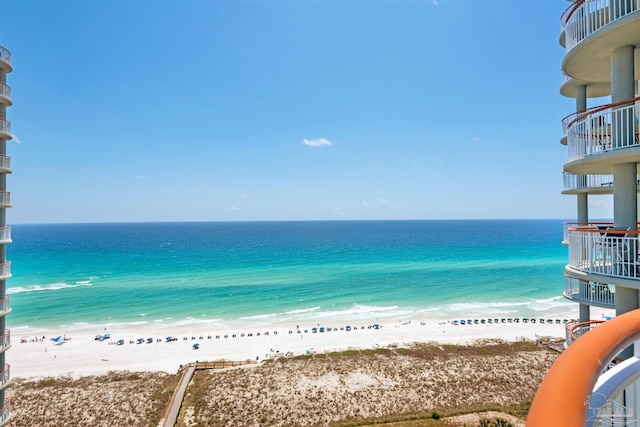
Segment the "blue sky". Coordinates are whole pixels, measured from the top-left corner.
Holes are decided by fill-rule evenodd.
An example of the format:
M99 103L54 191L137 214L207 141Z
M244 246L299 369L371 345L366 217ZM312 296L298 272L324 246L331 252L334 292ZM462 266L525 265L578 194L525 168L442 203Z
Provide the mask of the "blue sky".
M7 179L14 207L8 213L8 223L356 219L575 218L575 196L562 196L562 166L568 154L560 142L562 117L574 111L574 100L559 95L563 50L558 43L561 13L570 4L555 0L296 1L120 0L0 0L0 44L11 51L14 70L7 78L14 104L6 114L19 141L7 144L14 173ZM593 198L590 217L610 217L609 198Z

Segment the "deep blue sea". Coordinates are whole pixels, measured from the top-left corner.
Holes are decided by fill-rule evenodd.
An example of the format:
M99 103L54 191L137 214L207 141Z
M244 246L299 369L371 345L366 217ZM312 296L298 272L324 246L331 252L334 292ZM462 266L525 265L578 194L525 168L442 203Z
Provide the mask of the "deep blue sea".
M217 327L282 323L295 324L329 320L442 319L499 314L527 316L577 316L577 306L560 297L564 288L563 268L567 261L567 248L561 245L563 223L559 220L418 220L414 221L356 221L244 222L20 225L12 226L13 243L8 246L8 258L12 263L13 277L7 281L13 310L7 319L9 327L83 327L97 325L160 325L173 326L190 324Z

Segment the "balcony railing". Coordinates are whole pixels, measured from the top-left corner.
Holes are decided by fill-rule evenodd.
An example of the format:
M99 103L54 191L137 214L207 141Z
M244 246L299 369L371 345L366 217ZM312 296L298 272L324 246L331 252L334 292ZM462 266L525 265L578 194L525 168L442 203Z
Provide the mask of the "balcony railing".
M608 228L607 230L588 227L569 229L568 235L569 253L569 265L574 268L585 273L636 280L640 279L640 263L638 239L638 231Z
M10 100L11 98L11 87L1 82L0 83L0 97L4 97Z
M565 327L566 335L566 347L570 346L574 341L586 333L595 328L599 326L606 321L603 320L593 320L595 321L579 322L573 322L567 323Z
M565 288L564 295L574 301L590 305L595 305L607 308L615 308L615 286L597 282L583 280L575 278L569 276L565 276Z
M3 133L7 135L8 135L9 138L11 134L11 124L8 120L4 119L0 119L0 135L1 137Z
M5 399L4 405L0 410L0 427L1 427L7 424L11 417L11 408L10 399L6 398Z
M10 295L7 295L4 299L0 300L0 316L3 316L11 312L10 297Z
M10 167L11 160L10 156L0 154L0 172L10 173L11 171L11 165Z
M11 53L5 48L1 46L0 47L0 61L3 61L10 65L11 62Z
M9 384L10 380L10 366L9 364L5 364L5 369L4 371L0 373L0 389L4 388Z
M10 330L6 329L4 335L0 336L0 352L3 352L7 350L11 347L10 336Z
M569 233L570 229L580 228L601 229L606 229L614 226L614 222L588 222L584 223L576 222L564 222L563 225L563 242L568 243Z
M0 190L0 208L7 208L11 207L10 192Z
M636 426L640 395L636 391L640 385L638 377L640 370L639 363L640 359L633 357L622 362L604 372L617 354L640 338L640 310L635 310L618 316L602 324L576 341L560 355L545 377L538 390L530 408L526 423L526 427L547 427L551 425L567 427L616 426Z
M0 263L0 280L6 279L11 277L11 263L10 261L6 261L2 263Z
M583 157L602 153L634 146L640 143L640 130L639 126L640 108L640 97L613 104L605 105L569 115L563 119L563 134L567 135L568 156L570 161Z
M11 227L6 226L4 227L0 227L0 244L7 244L12 242L11 235Z
M564 12L561 18L561 24L565 34L565 40L566 52L568 52L590 35L607 26L640 9L640 2L637 0L577 0Z
M563 173L563 188L566 192L568 190L591 189L595 189L611 187L613 186L613 175L587 175L577 174ZM640 174L638 178L640 181Z

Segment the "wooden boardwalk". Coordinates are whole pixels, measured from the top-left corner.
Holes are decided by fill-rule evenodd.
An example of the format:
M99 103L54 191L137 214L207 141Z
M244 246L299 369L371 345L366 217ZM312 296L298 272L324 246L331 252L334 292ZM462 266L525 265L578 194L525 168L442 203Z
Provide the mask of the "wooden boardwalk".
M213 369L220 369L245 365L250 364L255 364L258 362L251 360L247 360L245 361L224 361L202 362L198 361L188 364L184 369L179 383L174 392L171 400L164 420L163 427L174 427L177 421L177 420L187 388L196 370Z

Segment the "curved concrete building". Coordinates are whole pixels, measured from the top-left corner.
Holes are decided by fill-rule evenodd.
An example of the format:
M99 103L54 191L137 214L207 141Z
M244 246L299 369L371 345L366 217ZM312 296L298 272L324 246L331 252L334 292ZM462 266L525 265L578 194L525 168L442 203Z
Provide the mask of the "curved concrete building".
M6 293L6 280L11 277L10 263L6 258L6 245L11 242L11 230L6 225L6 209L10 207L10 194L7 190L6 181L7 174L11 173L10 158L7 154L6 142L12 138L10 124L6 117L7 107L12 106L11 95L11 90L6 81L7 74L12 71L10 52L0 45L0 365L3 369L0 373L0 426L5 425L11 417L11 408L9 400L5 396L5 391L10 379L10 369L6 361L6 352L10 347L10 332L6 327L6 316L10 311L10 298Z
M577 205L577 222L565 224L564 241L569 247L569 262L565 269L565 297L580 304L580 321L590 321L590 306L613 308L620 314L639 308L640 270L640 248L638 236L638 191L640 180L638 165L640 161L640 102L638 82L640 78L640 0L577 0L571 4L561 17L562 30L559 43L566 49L562 64L563 80L560 91L562 95L575 98L575 112L566 116L562 122L563 133L561 143L567 145L568 159L564 166L564 194L575 194ZM612 194L614 207L613 220L609 222L594 222L589 218L588 199L591 194ZM588 98L608 98L608 102L588 108Z

